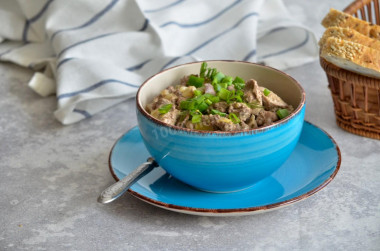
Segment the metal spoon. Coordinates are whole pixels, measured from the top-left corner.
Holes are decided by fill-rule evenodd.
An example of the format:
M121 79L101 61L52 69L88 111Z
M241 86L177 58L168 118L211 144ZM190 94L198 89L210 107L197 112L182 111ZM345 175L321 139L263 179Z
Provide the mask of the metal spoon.
M115 200L121 196L123 194L136 182L156 167L158 166L157 162L151 157L149 157L146 162L145 162L135 169L135 170L125 177L107 188L100 194L97 201L100 203L104 204L109 203Z

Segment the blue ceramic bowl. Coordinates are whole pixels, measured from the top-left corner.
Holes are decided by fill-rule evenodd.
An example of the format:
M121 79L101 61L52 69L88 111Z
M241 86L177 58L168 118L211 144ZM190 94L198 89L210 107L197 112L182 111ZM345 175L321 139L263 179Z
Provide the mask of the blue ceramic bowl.
M205 191L220 192L229 192L241 190L249 187L272 174L290 155L297 143L303 126L305 107L305 92L299 83L288 75L276 69L252 63L236 61L207 61L208 65L219 70L227 75L241 77L246 80L253 78L258 81L259 85L266 87L276 93L295 108L294 112L286 118L268 126L250 130L231 132L211 131L198 131L169 125L154 118L144 109L148 103L164 89L171 85L176 85L183 76L199 72L201 62L190 63L174 67L163 71L151 77L143 83L139 89L136 97L138 125L144 142L149 152L164 170L176 178L189 185Z

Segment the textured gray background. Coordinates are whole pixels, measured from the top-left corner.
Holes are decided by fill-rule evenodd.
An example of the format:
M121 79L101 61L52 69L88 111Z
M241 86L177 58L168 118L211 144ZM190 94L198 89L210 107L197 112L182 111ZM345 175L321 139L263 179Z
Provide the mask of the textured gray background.
M110 148L118 137L136 124L134 100L130 100L105 111L92 118L70 126L63 126L54 119L53 113L56 108L55 97L41 98L26 86L33 72L10 64L0 63L0 250L146 250L150 249L173 250L180 248L190 250L379 250L380 244L380 141L360 137L346 132L337 127L333 112L333 107L325 76L317 62L286 71L304 85L308 97L306 119L324 129L334 137L341 149L343 161L337 177L324 189L313 196L297 204L276 211L252 216L219 218L191 216L172 212L157 208L128 195L109 205L98 205L96 199L101 190L114 182L108 170L108 156ZM318 24L331 6L342 10L350 1L320 1L284 0L295 17L301 20L319 35L324 29Z

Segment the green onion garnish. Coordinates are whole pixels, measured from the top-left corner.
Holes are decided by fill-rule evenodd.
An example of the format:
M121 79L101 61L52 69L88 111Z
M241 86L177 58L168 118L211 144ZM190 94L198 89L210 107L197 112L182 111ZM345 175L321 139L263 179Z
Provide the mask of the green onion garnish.
M206 93L204 94L200 89L194 90L194 97L188 99L180 102L180 110L189 112L192 117L192 123L198 123L201 119L202 113L207 114L216 114L222 116L227 116L227 114L211 108L208 113L207 111L211 105L220 101L221 100L225 101L229 104L232 102L244 102L244 92L241 90L245 87L245 83L243 79L239 77L232 78L231 76L227 76L220 72L215 68L208 68L207 62L203 62L200 70L199 77L196 75L191 75L188 80L187 85L196 87L197 88L204 86L204 83L211 83L216 91L216 95ZM234 114L230 115L230 117L235 123L239 123L240 119ZM228 86L233 84L234 86L233 90L228 90Z
M196 75L191 75L188 80L187 85L190 86L194 86L198 88L198 87L202 87L205 80L204 78L195 76Z
M206 99L208 99L212 101L212 103L216 103L220 101L219 97L217 96L212 95L212 94L207 93L203 95Z
M196 97L193 99L196 104L198 105L202 103L205 99L206 98L202 95L197 97Z
M265 96L268 96L271 92L271 91L265 88L263 92Z
M244 89L245 85L245 83L235 83L233 84L236 90L240 90Z
M219 72L217 72L212 78L212 83L220 83L221 81L225 76L223 73Z
M197 115L199 114L195 115L192 117L192 123L197 123L201 122L202 115Z
M195 109L195 102L194 102L191 100L183 100L185 101L181 101L180 105L180 109L183 110L191 110Z
M231 91L228 90L224 88L222 88L218 94L218 97L223 100L227 101L229 98L231 94Z
M222 88L220 84L218 83L214 83L213 85L214 89L217 93L220 92L220 91Z
M233 91L230 91L230 94L227 100L226 99L227 103L233 102L231 101L243 102L243 98L244 92L243 92L240 90L236 91L236 95L235 92L235 90L231 90Z
M195 96L199 96L202 95L202 91L198 90L194 90L194 94Z
M233 83L245 83L243 79L237 76L236 76L234 80L233 79Z
M228 86L232 84L233 80L231 76L225 76L221 81L222 83L226 83L227 85Z
M236 114L232 113L231 114L230 112L229 117L234 124L240 123L240 120Z
M244 92L240 90L237 90L236 93L236 95L240 96L244 96Z
M237 102L243 102L242 97L237 95L235 95L234 98Z
M160 114L165 114L170 111L171 107L172 109L173 104L164 104L166 105L162 105L158 110Z
M208 104L205 102L200 103L197 107L197 109L201 112L205 111L208 107Z
M278 109L276 113L279 118L282 119L286 117L290 114L288 110L286 109Z
M227 114L214 109L211 109L211 114L215 115L219 115L223 117L225 117Z
M227 99L226 102L229 104L235 100L236 100L237 96L235 94L235 90L231 90Z
M208 107L208 106L213 104L219 102L219 97L215 96L211 94L205 94L197 96L196 96L193 98L188 99L180 102L180 109L183 110L194 111L199 110L200 112L204 112Z
M239 77L235 77L234 81L232 83L237 91L238 90L244 89L245 85L245 83L243 79Z
M200 73L200 77L203 78L205 77L205 75L207 68L207 63L205 62L203 62L201 66Z
M243 100L244 92L240 90L237 90L236 93L237 99L239 102L243 102Z
M228 83L218 83L218 84L221 88L222 90L222 88L227 89L228 85Z
M208 68L206 75L207 78L211 80L212 80L217 73L218 72L217 69L213 68Z

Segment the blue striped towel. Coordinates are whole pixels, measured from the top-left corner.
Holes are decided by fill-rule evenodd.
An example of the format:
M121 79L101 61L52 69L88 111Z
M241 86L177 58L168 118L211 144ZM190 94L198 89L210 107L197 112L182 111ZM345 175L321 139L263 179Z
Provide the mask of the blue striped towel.
M297 66L318 59L317 43L313 33L292 19L281 0L162 0L158 1L140 0L108 0L76 1L52 0L18 1L9 0L0 2L0 60L13 62L36 71L28 85L42 96L57 94L58 107L54 114L61 123L70 124L89 117L126 99L134 97L137 89L144 80L155 73L166 68L191 61L222 59L240 60L258 62L280 69Z

